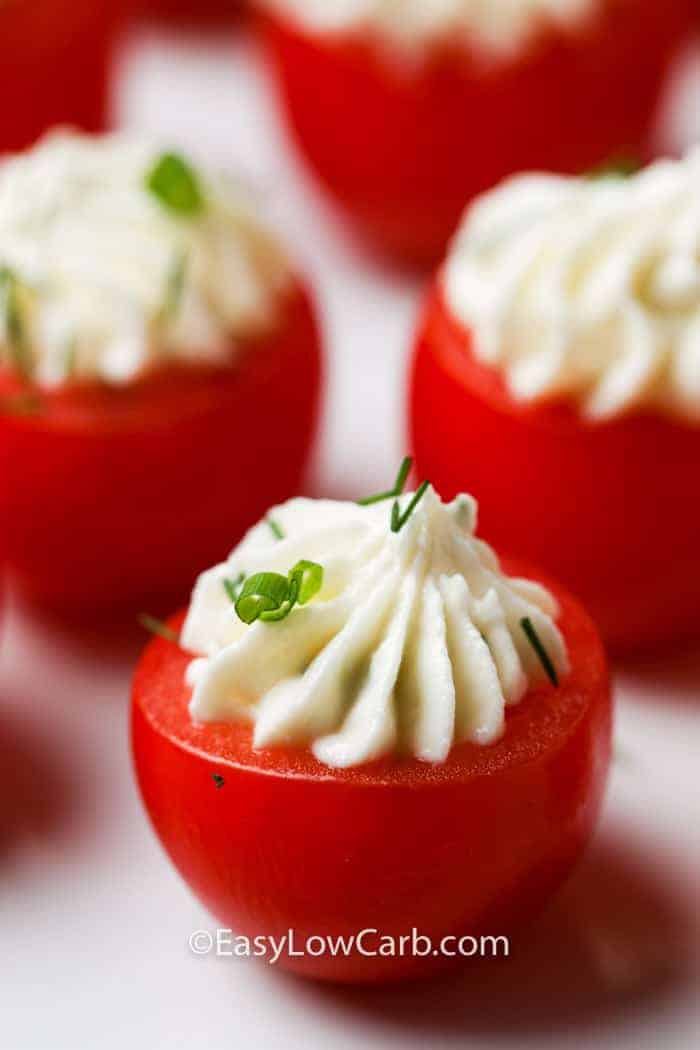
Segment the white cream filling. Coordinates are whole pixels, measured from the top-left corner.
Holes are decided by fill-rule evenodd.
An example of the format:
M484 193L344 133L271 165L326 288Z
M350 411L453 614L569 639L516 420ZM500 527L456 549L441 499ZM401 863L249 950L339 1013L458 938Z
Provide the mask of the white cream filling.
M256 206L245 189L227 177L194 168L205 199L201 213L186 216L168 209L145 186L146 177L163 151L155 145L118 135L92 137L63 132L50 135L32 150L0 163L0 271L12 273L14 301L8 306L5 282L0 281L0 364L21 365L40 385L55 386L70 378L96 378L114 384L127 383L162 360L224 364L235 354L236 343L273 326L292 273L283 249L258 218ZM21 347L12 333L11 310L19 311Z
M575 402L587 418L607 419L637 410L652 410L700 422L700 148L680 161L661 161L630 178L570 178L533 174L513 178L483 196L468 211L445 264L442 284L448 309L472 332L475 355L484 362L502 369L510 392L520 400L563 399Z
M573 32L604 8L606 0L261 0L262 5L277 11L312 31L320 33L337 34L371 31L389 43L410 51L444 40L458 41L489 57L507 59L516 56L542 32L554 29Z
M188 666L187 681L193 690L190 711L195 722L248 721L254 724L254 746L309 745L318 759L330 767L353 767L389 753L410 754L425 762L444 762L453 744L468 740L488 745L503 733L506 705L518 703L532 684L542 681L543 669L523 629L522 620L529 617L559 674L568 671L567 649L555 622L558 611L554 598L538 584L505 576L493 551L475 536L476 505L469 496L444 505L430 488L399 533L390 531L390 501L363 508L353 503L296 499L272 510L285 538L278 541L265 520L253 527L227 561L199 576L181 638L182 646L198 655ZM222 581L261 571L286 573L302 558L324 566L323 589L306 605L296 607L282 622L243 624L227 594Z

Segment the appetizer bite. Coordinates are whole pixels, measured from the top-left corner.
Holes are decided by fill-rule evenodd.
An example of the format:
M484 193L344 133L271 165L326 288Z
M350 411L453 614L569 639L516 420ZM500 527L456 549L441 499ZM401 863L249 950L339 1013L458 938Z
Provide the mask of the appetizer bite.
M279 938L294 929L298 955L284 951L279 964L308 976L334 980L373 981L420 975L457 961L439 949L446 939L503 933L537 913L577 859L594 825L605 783L610 749L610 699L605 657L595 627L568 594L509 563L502 567L492 549L475 536L476 504L468 495L445 505L426 482L414 494L401 494L410 466L405 463L395 489L360 504L298 498L275 508L248 533L226 562L199 576L187 614L174 617L144 651L133 685L132 742L139 787L154 826L177 869L218 919L243 935ZM378 953L380 935L397 941L415 929L432 940L429 955ZM319 938L346 938L348 952L316 952ZM373 928L359 947L351 937ZM316 951L302 952L309 937Z
M73 0L68 5L60 0L0 0L0 60L3 87L0 120L0 153L23 148L31 143L48 128L56 124L69 123L90 131L100 130L104 126L108 104L110 62L126 4L118 0Z
M258 0L262 25L289 124L310 163L325 184L373 239L401 260L424 263L438 259L468 200L509 174L534 167L579 173L623 151L641 156L670 59L691 28L696 14L692 0L539 0L405 0Z
M298 488L314 433L320 385L320 347L310 299L280 244L261 221L247 191L227 177L196 168L182 156L116 135L100 139L61 134L0 166L0 540L12 575L34 599L62 611L157 609L162 601L183 600L194 574L226 553L232 540L260 516L273 494L284 499Z
M618 649L639 649L697 636L700 591L700 150L679 161L658 163L632 177L592 179L529 175L508 181L470 207L429 299L417 340L410 391L411 430L418 464L446 498L467 486L480 501L483 531L490 542L544 566L582 598L610 643Z

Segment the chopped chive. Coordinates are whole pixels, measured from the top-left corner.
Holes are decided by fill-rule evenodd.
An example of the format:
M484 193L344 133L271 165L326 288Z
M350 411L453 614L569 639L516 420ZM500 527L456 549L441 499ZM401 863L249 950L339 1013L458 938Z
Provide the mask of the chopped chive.
M541 641L533 624L529 617L525 617L520 622L523 630L531 645L538 657L549 679L556 688L560 684L557 673L553 663L546 649Z
M430 485L430 481L423 481L405 510L401 515L400 506L398 500L393 504L391 516L391 531L398 534L415 509Z
M269 527L276 539L281 540L285 539L285 534L278 522L271 518L267 516L266 521Z
M586 173L585 177L592 180L610 178L626 178L636 173L641 169L642 165L639 159L630 154L620 153L612 156L604 162Z
M225 785L225 781L224 777L219 774L212 774L212 778L215 784L217 790L223 788Z
M160 319L164 321L175 319L179 311L185 284L188 262L188 253L184 250L177 253L172 262L167 275L165 289L163 305L160 311Z
M76 370L77 356L77 340L73 337L66 348L63 367L63 372L65 380L72 377Z
M168 210L184 216L195 216L203 210L205 202L197 173L184 157L174 152L166 152L159 157L145 176L145 186Z
M308 561L299 561L289 573L287 578L277 573L258 573L248 578L236 592L235 605L236 613L243 622L249 625L259 620L263 622L278 622L286 619L296 604L305 605L320 591L323 583L323 568L316 563ZM231 591L227 590L230 597L234 590L232 586ZM228 581L224 581L224 587Z
M146 613L141 613L138 618L139 623L149 632L166 640L175 644L179 644L179 635L174 630L158 619Z
M367 506L393 498L400 496L403 492L408 477L412 466L412 458L407 456L403 460L394 485L392 489L361 499L357 501L358 505L363 506Z
M223 578L222 582L224 589L231 602L235 604L238 598L242 586L245 580L245 573L240 573L237 578L233 581L227 578Z
M31 361L27 347L23 322L18 300L19 280L13 270L3 266L0 270L0 292L4 300L5 324L9 349L12 355L16 370L23 376L28 376L31 371Z

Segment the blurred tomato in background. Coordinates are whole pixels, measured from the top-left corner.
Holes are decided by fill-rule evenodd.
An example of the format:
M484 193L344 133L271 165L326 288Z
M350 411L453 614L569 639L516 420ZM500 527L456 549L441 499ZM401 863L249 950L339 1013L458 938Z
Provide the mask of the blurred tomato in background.
M29 145L49 127L56 124L71 124L90 131L102 129L106 121L109 99L110 69L114 46L124 15L130 11L131 3L118 0L70 0L0 0L0 67L2 71L2 105L0 113L0 152L21 149Z

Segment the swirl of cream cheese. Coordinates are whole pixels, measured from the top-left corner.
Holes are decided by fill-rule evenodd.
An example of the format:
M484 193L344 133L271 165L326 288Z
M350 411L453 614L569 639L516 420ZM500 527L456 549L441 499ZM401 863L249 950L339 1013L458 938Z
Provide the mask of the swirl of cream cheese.
M199 576L180 641L195 656L185 675L193 691L189 710L194 721L251 721L255 746L309 746L320 762L332 767L353 767L389 753L413 755L424 762L443 763L453 744L468 740L485 745L497 740L503 731L506 705L516 704L542 676L542 667L521 625L528 616L560 675L568 670L567 648L555 622L558 604L544 588L534 582L505 576L492 549L475 537L476 503L468 495L444 505L430 487L399 533L391 532L389 502L366 507L347 502L295 498L271 511L285 538L278 540L265 519L254 527L226 561ZM223 582L260 571L287 572L302 558L324 566L322 591L307 605L295 607L283 622L243 624L228 597Z
M262 5L274 10L314 32L332 34L372 32L387 43L410 53L440 41L462 42L465 47L489 59L506 60L516 57L543 32L554 29L569 32L576 30L605 7L606 0L258 0Z
M632 177L569 178L534 174L512 178L480 198L468 210L449 253L442 275L443 298L451 314L469 329L476 358L501 370L512 395L523 401L554 400L573 402L587 418L604 420L635 411L651 411L700 422L700 148L680 160L658 162Z
M194 168L205 203L199 214L183 215L166 207L146 186L147 176L164 152L156 145L119 134L95 137L65 131L51 134L31 150L0 162L0 279L0 344L0 362L17 367L16 324L20 324L22 369L42 386L55 387L70 379L96 379L113 384L126 384L159 362L170 360L204 364L228 364L238 342L273 327L292 273L285 252L258 217L255 204L245 188L224 175ZM17 293L8 301L8 274Z

